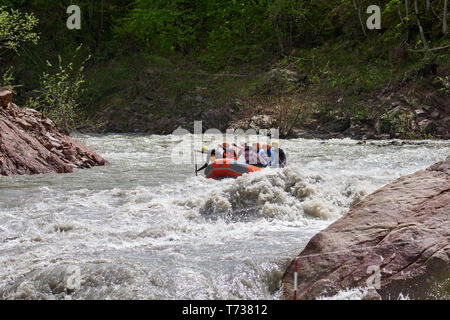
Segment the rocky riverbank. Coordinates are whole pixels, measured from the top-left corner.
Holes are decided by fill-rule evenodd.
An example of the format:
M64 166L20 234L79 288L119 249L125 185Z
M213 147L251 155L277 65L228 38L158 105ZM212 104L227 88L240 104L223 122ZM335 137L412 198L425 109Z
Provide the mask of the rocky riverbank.
M447 159L419 172L403 177L373 193L345 215L326 229L313 237L302 252L298 256L298 276L297 299L312 299L336 295L339 291L355 288L369 288L366 299L396 299L401 295L414 299L450 299L450 156ZM285 272L282 282L284 299L293 299L294 260Z
M422 68L419 73L423 79L419 82L417 73L412 72L400 80L393 81L384 87L358 94L347 95L340 91L321 87L307 74L302 74L292 70L276 68L268 71L260 71L250 77L229 77L192 75L189 71L180 72L175 75L162 66L145 71L137 72L137 80L129 84L137 92L131 98L119 99L114 91L114 97L106 95L99 111L93 118L102 120L102 125L95 128L79 128L83 131L110 132L144 132L152 134L171 134L178 126L193 131L193 122L202 120L204 130L215 128L224 131L228 128L247 130L278 128L282 138L329 139L333 138L374 139L448 139L450 135L450 98L446 84L434 80L437 75L444 77L449 71L445 68L437 69L436 74L429 68ZM119 96L126 95L119 91ZM205 79L211 80L204 84Z
M59 132L53 121L34 110L19 107L12 102L12 93L10 89L3 87L0 91L0 174L3 175L52 173L67 173L72 172L74 168L89 168L93 166L108 164L106 160L79 142Z

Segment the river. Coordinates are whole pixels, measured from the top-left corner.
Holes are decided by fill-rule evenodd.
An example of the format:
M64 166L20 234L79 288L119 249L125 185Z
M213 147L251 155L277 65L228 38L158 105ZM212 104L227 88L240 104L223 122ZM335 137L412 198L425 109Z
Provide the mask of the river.
M365 145L349 139L324 141L299 139L281 140L281 146L287 154L288 168L270 169L233 179L218 181L206 179L203 175L195 176L192 165L175 165L170 161L173 136L108 134L104 135L79 135L75 137L109 161L112 165L76 171L72 174L0 177L0 299L280 299L279 282L287 265L304 247L311 237L348 211L350 207L378 188L401 176L425 168L450 154L450 141L425 141L410 145L396 146L386 141L369 141Z

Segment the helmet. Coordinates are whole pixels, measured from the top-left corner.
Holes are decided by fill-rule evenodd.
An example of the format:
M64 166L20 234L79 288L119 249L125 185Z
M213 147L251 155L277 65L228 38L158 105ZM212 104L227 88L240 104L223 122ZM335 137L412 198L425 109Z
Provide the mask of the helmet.
M207 151L210 149L206 146L203 146L201 150L203 152Z
M278 140L277 140L272 140L272 145L276 144L278 147L280 144Z
M271 146L268 144L263 144L262 147L265 151L267 151L271 149Z
M230 147L229 143L225 142L223 142L222 145L222 147L226 149L230 148Z
M260 148L260 143L258 142L253 142L252 146L257 149L259 150Z

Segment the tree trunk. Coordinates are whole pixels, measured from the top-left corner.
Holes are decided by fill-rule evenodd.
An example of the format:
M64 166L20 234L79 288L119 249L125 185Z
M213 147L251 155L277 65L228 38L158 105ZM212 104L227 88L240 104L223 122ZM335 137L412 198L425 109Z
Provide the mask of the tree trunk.
M409 18L409 4L408 0L405 0L405 10L406 18Z
M444 8L443 23L443 27L442 31L444 35L446 35L448 31L447 19L448 5L448 0L445 0L444 3Z
M356 10L357 10L359 19L364 36L368 36L367 35L363 21L362 22L361 9L358 0L353 0L353 3Z
M101 0L101 14L100 29L102 33L103 31L103 25L104 15L103 0Z
M428 44L425 37L422 25L421 24L418 7L417 0L414 1L415 10L415 14L417 19L417 23L419 28L421 38L424 48L428 48Z
M430 9L430 0L426 0L426 11L428 12Z
M398 14L401 22L404 23L403 18L401 11L400 6L397 7L398 11Z
M277 15L275 22L275 29L277 37L280 54L281 55L285 54L284 53L284 49L282 35L279 26L279 18Z

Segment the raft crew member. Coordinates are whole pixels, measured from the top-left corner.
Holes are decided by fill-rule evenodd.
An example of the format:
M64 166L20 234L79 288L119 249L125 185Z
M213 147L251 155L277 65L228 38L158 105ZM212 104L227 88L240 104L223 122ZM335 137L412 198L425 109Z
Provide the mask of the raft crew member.
M258 166L258 156L259 144L257 143L253 143L249 150L249 164L252 165L259 167ZM259 166L264 167L260 164L259 162Z
M279 149L279 141L277 140L273 140L272 143L272 152L275 156L275 158L279 160L277 162L279 166L279 167L284 168L286 165L286 156L284 152L280 147Z
M252 142L252 147L250 148L249 155L250 164L259 167L265 167L258 161L259 159L258 155L259 149L259 143L255 142L253 144Z
M247 143L244 143L242 147L239 146L235 144L232 145L240 150L239 151L237 157L239 159L243 153L244 155L244 156L246 164L250 164L250 148Z
M256 142L252 144L252 148L254 153L254 157L257 159L253 159L253 163L250 163L253 165L257 167L262 168L266 167L270 162L266 155L266 153L261 147L260 149L260 144L257 142Z
M204 169L208 166L210 162L213 162L216 158L216 151L215 149L209 150L207 146L203 146L201 152L203 154L207 154L207 159L204 165L195 172L198 172Z
M269 144L264 144L262 149L265 153L266 159L265 159L268 166L275 168L279 167L278 166L278 163L274 152L271 149L271 145Z
M229 143L225 142L218 146L221 147L223 150L223 158L232 159L237 160L238 157L236 151L231 147L230 147Z

